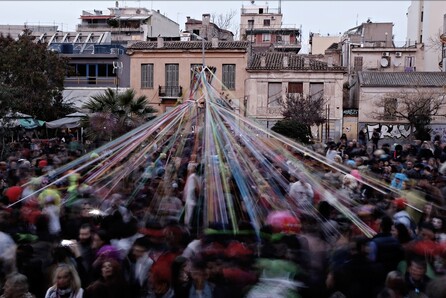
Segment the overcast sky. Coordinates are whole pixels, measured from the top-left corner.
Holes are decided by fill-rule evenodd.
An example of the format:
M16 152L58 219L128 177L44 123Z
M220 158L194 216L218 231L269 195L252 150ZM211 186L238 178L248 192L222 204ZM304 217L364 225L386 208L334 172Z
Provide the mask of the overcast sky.
M369 18L374 22L393 22L396 45L402 45L406 39L407 19L406 14L411 1L292 1L282 0L281 5L284 24L302 26L303 34L302 39L304 46L308 41L309 32L321 33L323 35L336 35L364 22ZM107 12L107 8L115 6L115 1L19 1L0 1L0 24L40 24L44 25L55 24L64 31L75 31L75 25L79 23L79 17L83 10L89 10L98 9ZM144 7L158 10L180 25L180 29L184 29L184 25L187 16L200 20L203 13L225 13L233 10L237 10L236 24L239 24L239 16L242 5L249 6L251 1L209 1L119 1L120 7ZM261 5L268 3L269 7L274 9L279 6L279 1L257 1L254 4Z

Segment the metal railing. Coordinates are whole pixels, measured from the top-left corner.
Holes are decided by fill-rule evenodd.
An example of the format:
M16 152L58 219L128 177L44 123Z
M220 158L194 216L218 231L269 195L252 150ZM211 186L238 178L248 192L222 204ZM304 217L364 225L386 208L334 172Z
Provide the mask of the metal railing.
M113 87L117 85L118 79L117 77L66 77L64 81L65 86L71 87L76 86L89 86L93 85L103 87L109 87L107 86Z
M159 96L162 97L181 97L182 95L182 86L159 86Z

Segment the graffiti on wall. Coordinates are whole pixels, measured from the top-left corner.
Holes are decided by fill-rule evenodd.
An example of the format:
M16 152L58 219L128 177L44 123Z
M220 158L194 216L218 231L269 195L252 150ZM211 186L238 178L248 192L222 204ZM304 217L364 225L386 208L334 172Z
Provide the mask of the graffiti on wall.
M439 127L433 127L432 130L431 135L434 136L439 135L442 143L445 143L446 141L446 127L442 126L437 126Z
M377 128L380 133L380 139L389 138L397 139L404 138L408 138L414 131L415 133L415 128L411 130L410 126L409 125L399 124L366 124L364 127L369 140L371 140L372 135L375 129Z

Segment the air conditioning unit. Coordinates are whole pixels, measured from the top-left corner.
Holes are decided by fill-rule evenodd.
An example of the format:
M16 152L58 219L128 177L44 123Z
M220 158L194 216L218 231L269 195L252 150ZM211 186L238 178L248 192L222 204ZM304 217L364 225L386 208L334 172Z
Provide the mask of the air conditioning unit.
M395 52L395 57L397 58L401 58L402 56L402 52Z
M382 57L389 57L390 56L390 52L383 52L382 55Z

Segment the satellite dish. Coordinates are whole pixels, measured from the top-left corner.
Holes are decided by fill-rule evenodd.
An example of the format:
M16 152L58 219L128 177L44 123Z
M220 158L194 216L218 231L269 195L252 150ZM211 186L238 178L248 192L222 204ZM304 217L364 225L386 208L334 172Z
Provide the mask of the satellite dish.
M383 57L380 62L381 67L382 67L384 68L389 66L389 60Z

